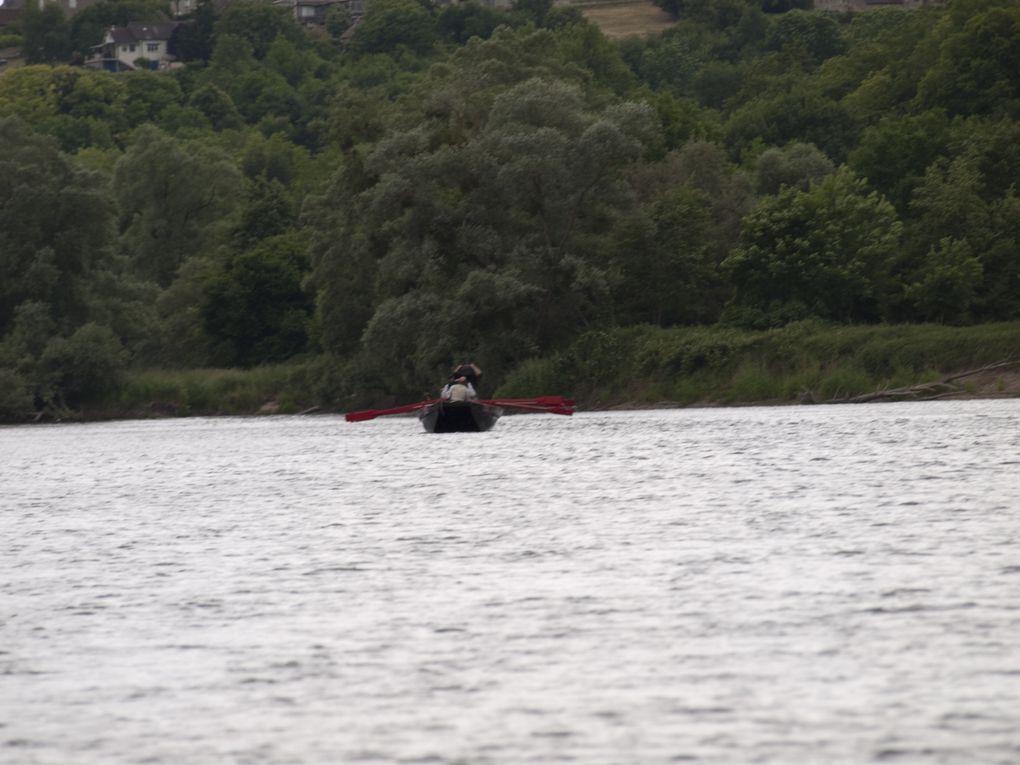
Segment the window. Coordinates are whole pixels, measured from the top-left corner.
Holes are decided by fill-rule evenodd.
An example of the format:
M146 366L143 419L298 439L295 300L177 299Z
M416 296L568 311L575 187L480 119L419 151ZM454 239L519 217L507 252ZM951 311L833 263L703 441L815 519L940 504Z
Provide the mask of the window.
M150 42L146 44L146 48L147 52L158 52L160 49L160 45L161 44L157 43Z
M129 48L132 53L136 51L136 45L134 44L130 44Z

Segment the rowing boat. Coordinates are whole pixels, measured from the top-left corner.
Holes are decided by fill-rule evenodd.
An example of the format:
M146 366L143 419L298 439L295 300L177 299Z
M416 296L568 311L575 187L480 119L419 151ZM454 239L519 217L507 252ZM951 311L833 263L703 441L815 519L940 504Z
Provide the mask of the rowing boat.
M456 402L440 401L424 406L420 411L419 418L425 430L430 433L471 432L482 432L490 430L503 413L502 408L477 401Z

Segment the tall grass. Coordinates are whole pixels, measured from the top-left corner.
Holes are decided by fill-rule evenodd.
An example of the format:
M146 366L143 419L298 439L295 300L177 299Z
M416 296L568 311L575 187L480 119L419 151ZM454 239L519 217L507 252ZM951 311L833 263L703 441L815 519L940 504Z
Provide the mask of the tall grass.
M951 374L1020 355L1020 321L961 328L936 325L835 326L809 320L762 333L725 328L661 328L644 326L587 333L561 354L528 362L509 375L499 391L500 395L532 395L549 391L570 392L591 406L671 400L681 404L704 402L733 403L837 400L873 391L932 381Z
M300 365L279 365L249 369L134 370L127 374L124 384L99 404L98 408L115 413L142 416L146 414L206 415L215 414L252 414L271 403L273 410L285 413L297 412L314 405Z

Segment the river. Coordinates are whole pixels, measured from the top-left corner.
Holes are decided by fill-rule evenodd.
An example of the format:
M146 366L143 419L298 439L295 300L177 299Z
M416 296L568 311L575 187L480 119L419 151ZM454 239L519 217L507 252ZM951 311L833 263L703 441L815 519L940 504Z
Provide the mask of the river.
M407 417L349 424L334 416L158 420L0 428L0 761L7 765L104 763L367 763L656 765L662 763L1020 763L1020 400L843 406L701 409L505 417L489 434L427 435Z

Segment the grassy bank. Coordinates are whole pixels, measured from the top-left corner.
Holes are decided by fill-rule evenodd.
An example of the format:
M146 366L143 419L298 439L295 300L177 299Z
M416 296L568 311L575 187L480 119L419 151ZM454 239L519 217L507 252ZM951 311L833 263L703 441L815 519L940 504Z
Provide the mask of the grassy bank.
M102 399L86 406L81 414L86 419L144 418L148 417L296 413L314 408L317 404L307 368L303 365L278 365L249 369L135 370L127 373L121 386Z
M947 376L1010 359L1020 362L1020 322L958 328L935 325L905 326L835 326L807 321L764 333L724 328L663 328L642 326L586 333L564 352L524 364L498 384L497 396L572 395L586 409L663 405L725 405L844 401L863 394L944 380ZM394 400L370 401L363 390L340 390L352 384L325 383L330 371L319 361L251 369L139 370L128 372L118 389L70 416L87 420L202 415L292 414L308 411L333 411L406 402ZM955 381L951 387L924 389L937 395L1020 396L1020 363Z
M723 328L681 328L635 327L585 334L563 354L526 363L506 379L499 395L570 392L586 407L597 408L625 405L778 403L843 401L870 392L901 388L942 380L950 375L1010 359L1020 359L1020 321L962 328L937 325L891 326L836 326L804 321L775 331L757 332ZM1020 395L1015 372L1005 369L953 383L960 395Z

